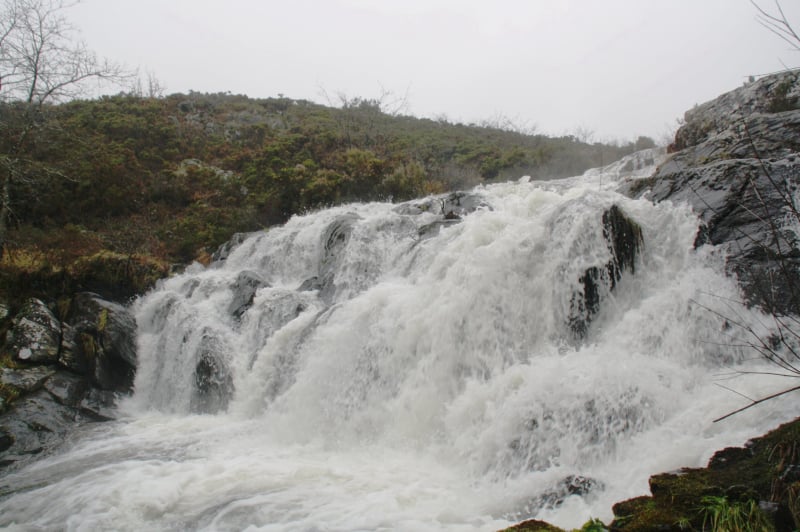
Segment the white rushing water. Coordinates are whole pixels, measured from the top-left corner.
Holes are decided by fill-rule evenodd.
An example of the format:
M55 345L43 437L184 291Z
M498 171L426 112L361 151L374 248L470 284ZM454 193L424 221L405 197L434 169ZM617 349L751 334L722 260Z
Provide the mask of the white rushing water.
M593 516L609 521L613 502L646 493L650 473L703 464L717 448L740 444L795 415L791 400L779 400L714 425L712 419L744 404L744 399L715 385L733 371L759 366L752 352L739 348L741 331L724 325L707 307L757 323L766 319L737 305L737 285L721 273L723 257L712 248L692 249L698 222L687 206L628 199L614 190L627 161L573 179L546 182L521 181L480 187L463 200L480 205L457 222L443 222L439 202L352 204L293 218L286 225L249 236L222 261L171 278L134 304L140 335L135 394L120 405L121 419L81 431L57 454L0 479L10 494L0 501L0 525L19 530L266 530L270 531L495 530L534 516L575 528ZM641 226L645 243L634 272L625 272L612 293L607 290L584 338L579 338L568 325L582 273L610 260L601 215L614 204ZM724 384L755 397L782 383L752 375Z

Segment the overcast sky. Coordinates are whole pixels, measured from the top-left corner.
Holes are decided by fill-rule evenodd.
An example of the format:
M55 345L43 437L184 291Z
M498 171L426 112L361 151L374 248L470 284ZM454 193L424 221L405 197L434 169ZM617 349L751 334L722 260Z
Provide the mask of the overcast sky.
M594 140L629 139L641 134L662 138L688 108L741 85L748 77L800 65L800 54L759 25L750 0L168 0L85 0L67 12L89 47L98 54L154 74L169 93L194 91L245 94L252 97L284 96L326 103L325 94L334 102L338 93L375 99L385 90L407 98L409 114L468 122L504 116L548 134L574 133L578 128L594 132ZM786 15L800 26L800 0L782 0ZM773 8L773 0L761 0L762 6Z

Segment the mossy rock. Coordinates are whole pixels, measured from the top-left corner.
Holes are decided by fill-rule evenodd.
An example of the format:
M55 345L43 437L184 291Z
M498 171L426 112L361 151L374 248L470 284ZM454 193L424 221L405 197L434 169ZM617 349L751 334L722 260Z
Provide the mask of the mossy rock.
M169 272L169 266L164 262L148 256L127 255L104 250L91 255L83 256L64 266L54 266L44 261L24 265L8 262L4 263L0 269L0 293L16 304L27 298L36 297L51 300L59 300L76 292L87 291L95 292L110 300L123 301L144 293L155 285L158 280L167 276Z
M686 523L688 518L673 507L657 504L653 497L647 496L641 496L617 503L612 507L615 518L609 529L630 532L641 532L657 530L670 531L677 531L684 530L681 526Z
M525 521L503 530L500 532L566 532L560 528L543 521L533 519Z
M629 531L703 529L703 501L711 498L726 499L731 505L756 503L772 509L768 517L777 532L795 530L800 524L800 462L800 418L782 426L762 437L750 441L743 448L728 448L715 453L706 468L688 468L652 476L650 480L651 496L638 497L616 504L613 508L615 518L609 529Z

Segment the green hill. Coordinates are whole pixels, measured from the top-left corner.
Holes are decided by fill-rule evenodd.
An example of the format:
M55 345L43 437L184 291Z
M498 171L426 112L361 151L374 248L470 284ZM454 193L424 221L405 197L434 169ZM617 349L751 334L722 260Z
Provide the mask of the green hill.
M0 289L10 295L97 288L95 276L111 276L100 288L121 284L130 269L150 272L144 278L120 290L122 294L134 293L165 272L169 264L206 260L212 250L236 232L255 230L284 222L295 213L349 201L378 200L396 201L527 175L539 178L573 175L653 144L647 137L626 145L586 144L571 136L558 138L384 113L378 100L353 99L340 109L288 98L253 99L238 95L189 93L153 99L124 95L44 106L30 131L25 130L24 105L0 103L0 152L13 153L15 146L23 146L18 158L27 162L24 177L11 181L9 218Z

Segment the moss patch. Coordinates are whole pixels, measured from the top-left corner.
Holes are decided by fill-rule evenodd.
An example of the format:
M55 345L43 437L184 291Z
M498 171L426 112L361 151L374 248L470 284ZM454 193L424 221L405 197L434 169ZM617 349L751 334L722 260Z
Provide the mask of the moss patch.
M102 249L94 254L80 257L66 264L56 265L47 261L45 257L38 257L33 254L24 254L24 260L19 261L20 254L7 254L0 265L0 293L13 302L18 302L29 297L34 297L56 300L67 297L73 293L83 291L95 292L108 299L122 301L143 293L153 287L158 280L168 275L169 265L153 257L121 254Z
M636 497L613 505L614 519L607 530L631 532L706 530L748 530L786 532L800 529L800 418L781 426L765 435L747 442L744 447L732 447L716 452L706 468L688 468L652 476L649 483L652 495ZM546 532L563 530L542 521L530 520L501 531ZM587 525L600 526L599 522L591 521L581 530L587 530ZM745 523L738 528L730 523ZM714 517L719 526L714 528Z
M716 453L705 468L682 469L674 472L655 475L650 479L651 497L639 497L618 503L613 508L615 518L610 526L611 530L639 531L650 530L676 530L689 529L702 530L708 515L708 501L723 501L730 509L751 508L759 503L768 503L774 511L765 515L777 531L794 530L800 523L799 503L800 484L800 419L784 425L762 437L753 440L741 448L728 448Z

